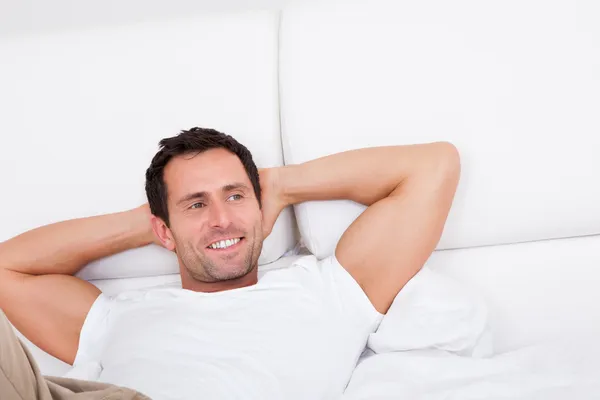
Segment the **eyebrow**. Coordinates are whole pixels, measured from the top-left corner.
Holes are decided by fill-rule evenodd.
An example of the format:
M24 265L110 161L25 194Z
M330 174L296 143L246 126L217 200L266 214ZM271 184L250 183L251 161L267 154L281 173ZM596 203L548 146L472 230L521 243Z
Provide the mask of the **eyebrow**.
M192 200L200 200L205 198L208 196L208 192L204 191L195 192L188 194L179 200L177 203L178 207L182 204ZM221 192L229 192L235 190L243 190L247 191L249 190L248 186L243 183L237 182L235 183L227 184L221 188Z

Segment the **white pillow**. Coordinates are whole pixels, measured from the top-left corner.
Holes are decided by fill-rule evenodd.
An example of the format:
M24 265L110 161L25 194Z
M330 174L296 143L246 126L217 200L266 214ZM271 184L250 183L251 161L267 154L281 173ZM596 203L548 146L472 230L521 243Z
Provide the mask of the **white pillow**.
M206 14L182 19L149 21L133 24L6 38L0 41L0 52L10 63L0 63L0 95L2 146L0 153L0 178L4 194L0 211L0 242L30 229L62 220L120 211L135 207L145 202L144 181L145 172L158 148L159 140L195 126L213 128L231 135L248 147L258 167L283 166L279 121L277 75L278 11L255 12ZM147 246L93 262L81 272L81 276L91 279L161 275L179 273L174 255L156 246ZM259 261L261 265L277 260L295 245L295 224L290 207L282 213L269 238L264 242Z
M490 331L488 325L487 308L482 299L471 293L463 286L457 282L425 267L400 291L376 332L369 337L368 346L377 353L423 349L439 349L460 355L480 357L491 355L493 351Z
M453 142L461 153L462 174L456 197L437 250L600 234L600 186L592 183L600 181L600 119L596 110L600 109L600 75L597 66L600 59L600 24L585 23L573 15L598 18L598 1L562 1L544 7L542 1L508 2L462 0L450 1L345 0L292 2L282 13L280 63L281 123L286 164L300 163L336 152L355 148L428 142L442 140ZM299 228L308 248L320 259L332 254L343 232L364 208L350 202L311 202L296 207Z

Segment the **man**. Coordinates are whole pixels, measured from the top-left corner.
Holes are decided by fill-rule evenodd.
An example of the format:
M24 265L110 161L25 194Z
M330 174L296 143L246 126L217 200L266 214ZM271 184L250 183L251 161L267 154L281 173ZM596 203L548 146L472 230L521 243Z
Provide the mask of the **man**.
M75 375L101 383L44 379L14 340L1 344L20 362L19 366L2 364L0 390L10 387L23 398L36 398L32 393L48 393L48 384L53 392L39 398L57 398L58 385L93 387L99 393L117 389L113 385L134 389L156 399L202 398L219 399L328 399L340 397L367 340L404 285L418 272L433 251L441 235L459 179L460 161L455 147L445 142L418 145L369 148L335 154L301 164L258 171L248 150L231 137L210 129L192 128L162 142L146 173L146 190L149 204L126 212L73 220L38 228L0 244L0 305L13 325L41 349L74 366ZM332 256L320 261L309 255L287 269L269 272L257 280L257 263L262 244L283 208L305 200L349 199L369 206L343 234ZM103 295L97 287L72 276L91 260L154 242L178 254L182 289L165 288L123 293L113 298Z

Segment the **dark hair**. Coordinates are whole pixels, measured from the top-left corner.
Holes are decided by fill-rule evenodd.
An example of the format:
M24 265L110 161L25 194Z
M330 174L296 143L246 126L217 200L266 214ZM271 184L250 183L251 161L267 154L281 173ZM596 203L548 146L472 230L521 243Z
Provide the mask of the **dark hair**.
M169 217L167 205L167 188L164 178L164 169L170 160L175 156L193 153L197 154L211 149L220 148L226 149L237 156L243 165L252 184L259 206L261 206L261 194L258 170L248 149L237 141L231 136L212 129L194 127L188 130L184 130L176 136L163 139L159 142L160 149L153 158L149 167L146 172L146 181L145 188L151 212L156 216L160 218L169 226Z

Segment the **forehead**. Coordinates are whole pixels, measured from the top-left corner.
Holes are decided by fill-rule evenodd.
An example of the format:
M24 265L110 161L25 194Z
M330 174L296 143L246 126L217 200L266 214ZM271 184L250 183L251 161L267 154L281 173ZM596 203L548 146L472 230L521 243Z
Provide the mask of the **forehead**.
M169 201L177 200L181 197L193 192L210 192L220 190L223 186L236 182L244 182L251 188L251 184L242 163L236 155L224 149L218 148L205 151L201 153L193 153L177 156L170 160L164 171L164 181L167 187Z

